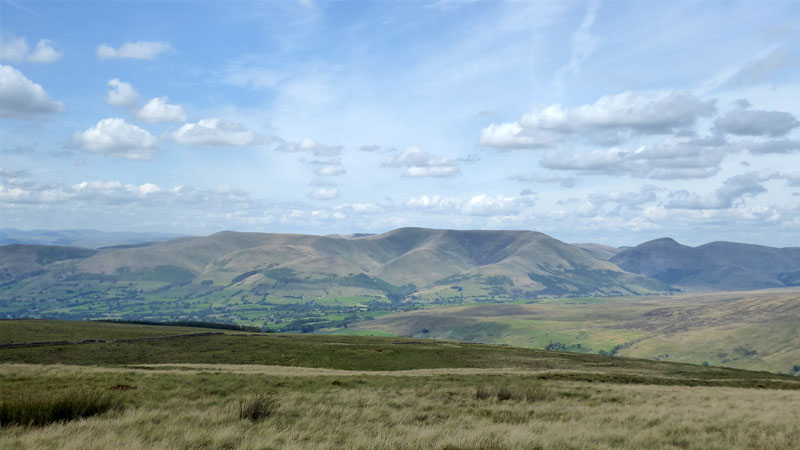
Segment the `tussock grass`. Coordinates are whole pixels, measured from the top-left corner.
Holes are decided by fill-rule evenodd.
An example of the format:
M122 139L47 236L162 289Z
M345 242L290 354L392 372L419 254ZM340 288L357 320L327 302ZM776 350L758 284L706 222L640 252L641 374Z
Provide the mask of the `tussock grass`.
M73 420L103 413L119 405L116 399L104 392L83 390L85 391L71 391L53 395L42 394L26 395L4 399L0 404L0 427L6 427L11 425L34 426L42 426L53 423Z
M38 392L78 384L88 389L107 391L120 384L136 385L136 389L113 392L125 400L126 409L117 414L103 414L76 421L63 422L44 427L0 427L0 449L46 449L89 450L113 448L144 449L234 448L238 450L275 448L298 449L511 449L694 449L699 450L800 449L800 391L696 386L627 385L610 383L537 378L536 374L442 373L412 377L362 374L345 378L340 375L265 374L217 371L211 372L108 371L92 367L71 368L40 366L15 366L12 372L0 370L0 398L15 392ZM258 411L265 404L257 399L277 399L267 419L252 420L239 414L240 407L251 405ZM486 398L479 398L478 390L489 393Z
M277 398L269 394L258 394L239 401L239 418L254 421L272 416L276 412L279 403Z
M495 399L498 401L512 400L530 402L547 401L554 401L557 397L557 393L541 383L530 383L530 384L514 387L490 385L481 385L476 388L476 399L483 400Z

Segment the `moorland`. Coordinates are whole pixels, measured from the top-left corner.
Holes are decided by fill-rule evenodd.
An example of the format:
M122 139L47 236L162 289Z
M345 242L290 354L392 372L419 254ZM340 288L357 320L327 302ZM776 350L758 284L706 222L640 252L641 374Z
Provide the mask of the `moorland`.
M0 349L0 447L14 449L39 448L93 449L108 448L351 448L358 449L645 448L734 449L757 448L799 448L800 422L795 406L800 399L800 379L764 372L636 359L437 340L387 337L264 334L144 325L26 320L0 322L3 343L58 339L75 342ZM96 341L177 335L161 340Z

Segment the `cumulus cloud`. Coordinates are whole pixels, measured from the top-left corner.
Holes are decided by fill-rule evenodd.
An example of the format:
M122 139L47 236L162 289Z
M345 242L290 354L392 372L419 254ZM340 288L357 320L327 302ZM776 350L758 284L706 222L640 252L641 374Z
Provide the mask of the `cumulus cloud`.
M28 57L28 61L38 63L51 63L61 58L63 54L54 48L51 41L46 39L40 39L32 53Z
M107 84L111 89L107 91L106 102L107 103L112 106L130 108L135 107L138 103L140 97L130 83L124 82L116 78L109 80Z
M148 131L131 124L120 118L108 118L100 120L98 124L83 131L76 131L72 136L71 145L89 152L102 153L112 156L128 159L143 160L151 158L156 150L156 139Z
M106 44L99 45L97 49L97 55L101 60L114 59L126 59L149 60L153 60L163 53L172 50L172 46L165 42L140 41L136 42L127 42L116 49Z
M724 181L722 186L709 195L702 195L682 190L670 193L670 199L664 207L671 209L688 209L692 210L715 209L727 209L739 204L746 197L751 197L768 191L762 183L766 181L783 177L776 171L760 171L758 172L750 172L728 178Z
M359 147L360 152L361 151L375 153L393 153L397 151L397 149L392 147L384 147L377 145L366 145Z
M499 150L524 149L533 149L550 147L562 141L565 137L563 134L551 131L539 130L535 132L525 129L517 122L512 123L492 124L481 130L479 138L479 145L492 148Z
M339 191L334 188L320 188L313 191L309 194L310 197L317 200L329 200L337 198L339 195Z
M800 141L787 139L782 139L778 140L771 140L755 143L743 143L743 147L747 149L750 153L757 154L782 154L800 152Z
M593 103L571 108L556 104L527 113L519 121L502 124L492 124L482 130L479 139L479 145L500 149L548 147L572 137L579 137L597 142L617 142L623 133L649 134L667 134L689 130L699 118L709 116L716 110L714 101L701 101L687 91L628 92L601 97Z
M168 104L168 96L153 98L138 111L137 116L138 118L148 122L182 122L186 120L186 114L182 106Z
M0 65L0 117L23 119L60 112L64 109L63 103L52 100L41 86L28 79L19 71L9 65Z
M306 161L309 165L315 166L314 173L318 176L337 176L345 174L346 172L342 164L341 158L335 157L337 158L321 159Z
M628 207L633 207L657 201L656 188L652 186L643 186L639 191L627 192L615 190L610 191L596 192L589 195L588 199L590 203L597 206L601 206L610 203L614 203Z
M140 197L145 197L157 194L162 191L160 187L151 183L145 183L141 185L125 184L118 181L84 181L72 186L72 192L79 194L91 193L95 194L100 193L107 195L114 195L124 198L125 194L131 194Z
M628 175L658 179L704 178L712 176L718 172L720 163L728 153L739 151L741 147L728 145L725 141L716 139L669 138L651 146L643 146L633 151L628 151L617 148L595 150L587 152L553 151L547 153L541 160L541 165L550 169L580 171L594 174L617 175Z
M452 211L458 209L460 206L460 202L453 198L449 197L443 197L436 195L431 196L425 195L411 198L405 202L406 206L411 208L438 211Z
M508 179L516 181L530 183L528 182L541 183L559 183L562 187L571 188L577 186L577 178L573 177L564 177L554 174L531 173L522 173L509 176Z
M483 194L468 198L461 208L462 213L470 215L483 216L513 215L519 213L522 208L529 207L534 205L534 199L529 195L517 197L509 196L494 196Z
M63 53L55 49L51 40L47 39L40 39L32 52L25 37L14 37L5 33L0 32L0 60L6 60L16 62L51 63L61 58Z
M719 132L737 135L780 137L786 135L793 129L800 126L800 122L790 113L777 111L751 110L742 108L738 108L721 117L717 118L714 122L714 129Z
M276 148L277 151L286 152L309 152L315 156L321 157L332 156L337 156L341 154L343 150L343 147L338 145L331 145L315 141L316 140L307 137L295 142L280 140Z
M405 207L441 213L460 214L472 216L485 216L483 217L514 215L519 214L523 209L534 206L535 202L534 196L529 194L514 196L480 194L462 199L458 199L451 197L434 196L424 195L410 198L405 203Z
M405 168L404 176L413 177L443 177L454 176L460 174L459 166L461 161L446 158L423 151L415 147L410 147L405 150L391 157L381 164L385 167L394 167Z
M242 125L238 123L221 120L216 118L199 120L197 123L187 123L182 126L171 134L173 140L182 145L198 147L221 146L243 146L248 145L254 142L256 138L255 133L249 130Z

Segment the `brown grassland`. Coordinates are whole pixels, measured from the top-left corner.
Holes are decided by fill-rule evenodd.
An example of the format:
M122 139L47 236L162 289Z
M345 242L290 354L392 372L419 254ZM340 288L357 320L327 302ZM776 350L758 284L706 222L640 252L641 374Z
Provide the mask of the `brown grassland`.
M0 422L0 449L315 449L320 448L373 449L800 449L800 379L776 374L505 347L354 337L296 336L290 339L276 337L263 340L262 345L281 346L288 357L307 348L322 364L289 358L285 366L253 363L215 364L209 357L195 362L165 361L152 344L93 344L51 347L51 353L41 353L42 349L0 349L0 356L28 351L50 358L47 364L18 363L7 359L0 364L0 403L100 393L113 399L113 407L95 415L38 426ZM140 355L133 364L74 362L77 352L92 346ZM404 353L425 355L412 370L399 370L385 361L404 360ZM356 356L343 350L354 346L373 347L372 356ZM465 361L485 360L481 367L452 366L461 354ZM256 340L244 339L227 351L244 352ZM192 339L163 341L157 345L186 347ZM214 338L226 343L225 336L195 338L208 347ZM52 361L61 352L70 363Z

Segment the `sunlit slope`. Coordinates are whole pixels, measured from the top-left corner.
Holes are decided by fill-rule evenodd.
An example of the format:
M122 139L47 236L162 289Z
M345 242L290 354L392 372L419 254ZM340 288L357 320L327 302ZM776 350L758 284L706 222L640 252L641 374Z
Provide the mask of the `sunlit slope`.
M399 313L352 325L348 329L364 332L371 330L405 336L453 339L476 342L499 343L526 347L613 354L651 359L718 365L790 373L800 364L800 291L756 291L719 294L684 294L670 297L630 298L550 299L531 304L477 305Z
M758 382L775 383L776 387L800 389L800 380L769 373L628 358L613 358L597 355L538 350L526 348L392 337L256 334L197 328L190 328L195 334L163 339L114 342L99 342L14 348L0 348L0 363L63 364L102 366L137 365L160 365L201 364L213 370L215 365L262 365L362 371L401 371L431 369L501 369L542 372L542 379L597 381L627 384L709 385L755 387ZM179 327L174 327L86 322L38 321L49 336L59 336L72 342L87 339L121 339L142 337L173 336L183 330ZM17 343L22 337L38 338L42 336L20 327L19 321L0 321L0 334L14 335ZM259 370L255 367L244 366L242 370ZM218 333L200 335L203 331L214 331Z
M30 265L29 269L8 276L10 281L23 281L37 288L89 280L161 283L157 288L166 293L174 286L201 286L210 290L230 287L265 295L293 295L314 296L358 294L398 298L413 294L423 298L485 296L512 298L542 295L594 295L651 293L670 290L665 284L643 276L624 272L613 264L593 257L582 250L540 233L525 231L463 231L405 228L379 235L351 238L282 234L224 232L205 237L183 238L165 242L102 249L90 254L77 254L71 258L59 258L49 264ZM15 258L11 255L4 259L4 267L15 267ZM4 248L0 248L0 254L11 254Z

